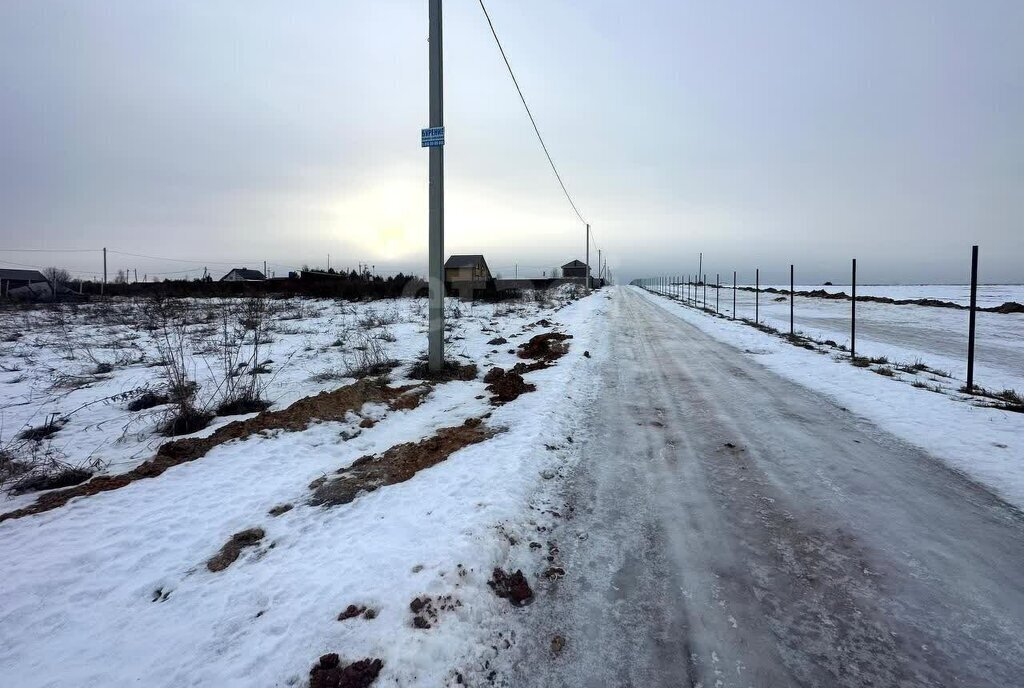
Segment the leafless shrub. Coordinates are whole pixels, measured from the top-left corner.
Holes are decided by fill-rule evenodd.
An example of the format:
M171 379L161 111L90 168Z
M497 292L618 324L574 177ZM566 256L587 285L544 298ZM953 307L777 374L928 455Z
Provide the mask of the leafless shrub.
M391 325L398 323L400 319L400 314L397 305L389 307L367 308L366 311L358 321L358 325L363 328L369 329Z
M363 377L373 375L378 375L391 370L397 363L389 357L381 340L364 331L357 331L354 338L355 343L351 352L347 352L343 358L347 376L352 377Z
M13 494L23 494L29 492L71 486L88 480L95 472L103 467L103 463L100 459L92 458L76 464L67 461L66 457L47 443L32 441L23 441L0 446L0 489Z
M192 360L188 350L189 332L180 305L169 299L157 297L151 300L146 311L146 324L153 327L153 334L158 352L163 363L162 372L170 406L167 417L160 427L162 433L170 436L192 433L205 427L212 417L208 410L199 406L196 397L199 386L194 379Z

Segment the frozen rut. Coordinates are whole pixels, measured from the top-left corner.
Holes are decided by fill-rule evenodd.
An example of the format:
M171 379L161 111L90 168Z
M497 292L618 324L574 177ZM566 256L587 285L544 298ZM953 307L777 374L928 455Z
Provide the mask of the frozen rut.
M820 395L781 378L626 289L616 289L610 312L611 354L603 364L604 393L595 403L583 459L567 487L575 516L554 533L568 574L552 594L527 610L519 645L507 668L509 685L565 686L1024 686L1024 518L1018 511L934 459L884 433ZM564 650L553 658L549 642L556 633L568 639Z

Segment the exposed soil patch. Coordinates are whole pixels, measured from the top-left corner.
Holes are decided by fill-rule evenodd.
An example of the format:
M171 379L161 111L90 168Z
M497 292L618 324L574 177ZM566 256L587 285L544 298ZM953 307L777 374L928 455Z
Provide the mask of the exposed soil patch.
M527 343L521 344L517 355L521 358L527 358L549 362L556 360L565 354L569 350L565 340L572 339L572 335L554 332L549 332L533 336Z
M270 516L275 517L279 516L293 509L293 505L289 503L279 505L272 508L268 512Z
M43 494L30 506L0 515L0 522L50 510L62 506L73 498L121 488L135 480L156 477L171 467L200 458L213 448L230 440L243 439L260 432L273 430L302 431L314 420L331 421L343 421L349 412L358 411L365 403L387 403L392 410L416 408L429 391L429 387L417 386L390 387L381 377L361 380L336 390L301 399L285 409L277 411L265 411L252 418L227 424L205 438L189 438L167 442L159 448L154 458L123 474L115 476L100 476L70 489Z
M377 613L375 609L367 607L363 605L357 605L351 604L337 616L338 621L343 621L361 616L366 619L370 620L376 618Z
M500 368L494 368L490 373L501 372L493 377L493 381L486 387L493 395L491 399L492 404L506 403L515 399L522 394L535 391L536 386L525 382L521 374L514 372L506 372Z
M445 361L440 371L429 371L428 362L424 360L417 363L410 370L410 377L418 379L433 381L470 381L476 378L478 374L478 367L473 363L461 365L454 361Z
M341 665L339 656L335 653L320 656L318 663L310 670L310 688L365 688L369 686L375 681L383 666L382 660L365 658L344 666Z
M256 546L263 538L265 534L261 528L252 528L234 534L222 548L219 552L207 561L207 568L212 572L218 572L225 569L238 559L243 549Z
M492 578L488 583L498 597L506 598L515 606L523 606L532 600L533 593L521 570L517 570L513 573L509 574L499 568L495 568L492 574Z
M378 456L365 456L357 460L350 466L337 471L339 476L316 485L310 504L315 505L333 506L350 503L362 492L371 492L381 487L403 482L410 479L419 471L444 461L454 452L467 446L484 441L492 436L495 432L483 426L480 418L470 418L461 426L441 428L432 436L419 441L395 445Z
M438 619L440 611L453 611L462 606L462 601L450 595L439 596L434 598L425 595L413 599L410 604L410 610L413 614L412 624L415 629L429 629Z

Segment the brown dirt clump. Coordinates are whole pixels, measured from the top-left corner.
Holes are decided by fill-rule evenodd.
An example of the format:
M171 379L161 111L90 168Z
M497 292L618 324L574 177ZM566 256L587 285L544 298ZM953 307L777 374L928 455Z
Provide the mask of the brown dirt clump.
M287 503L276 506L272 508L268 512L270 516L275 517L279 516L293 509L293 504Z
M498 367L489 372L501 371L500 375L493 375L493 382L486 387L493 395L491 399L492 404L506 403L515 399L522 394L535 391L535 385L526 383L520 374L516 372L505 372Z
M366 658L341 667L339 656L334 652L320 657L318 663L310 670L310 688L365 688L371 685L377 678L383 666L382 660Z
M397 444L378 456L365 456L357 460L350 466L338 471L339 476L323 482L315 487L310 503L314 505L335 506L352 502L360 492L371 492L381 487L403 482L411 478L419 471L444 461L454 452L467 446L484 441L493 435L493 431L483 426L479 418L470 418L461 426L441 428L432 436L419 441Z
M243 439L260 432L273 430L302 431L314 420L329 421L343 421L349 412L357 411L366 403L388 403L391 410L407 410L417 407L430 389L420 386L390 387L381 377L360 380L348 386L302 399L279 411L265 411L252 418L227 424L205 438L188 438L166 442L159 448L155 457L128 472L115 476L101 476L73 488L41 495L34 503L26 507L0 515L0 522L46 511L62 506L72 499L121 488L138 479L157 477L171 467L200 458L213 448L230 440Z
M338 621L342 621L361 616L367 619L372 619L376 617L376 610L367 607L363 605L359 605L351 604L337 616Z
M498 381L504 376L506 372L503 368L495 366L486 373L483 379L484 383L490 384Z
M240 555L242 549L255 546L262 540L265 534L261 528L252 528L234 534L222 548L219 552L207 561L207 568L212 572L222 571L232 564Z
M568 350L568 345L565 340L572 339L572 335L554 332L549 332L536 335L527 342L521 345L517 355L521 358L527 358L550 362L562 357Z
M508 574L500 568L494 568L491 579L487 584L494 589L496 595L502 598L506 598L515 606L524 606L532 599L533 593L521 570L516 570L513 574Z
M462 601L450 595L445 595L434 598L425 595L413 599L410 603L410 610L413 614L412 624L414 628L425 630L431 628L433 624L437 622L441 611L453 611L462 606Z
M474 363L461 365L453 361L446 361L440 371L430 371L427 361L420 361L411 368L409 375L413 378L431 381L472 381L478 374L478 366Z

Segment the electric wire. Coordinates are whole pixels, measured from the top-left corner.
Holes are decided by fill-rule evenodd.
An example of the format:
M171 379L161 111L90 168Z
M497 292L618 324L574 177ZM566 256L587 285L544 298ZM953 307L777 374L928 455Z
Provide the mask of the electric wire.
M557 169L550 153L544 141L534 117L531 111L501 43L489 14L482 0L478 0L480 5L499 50L539 141L553 171L567 199L576 215L582 223L587 224L573 200Z

